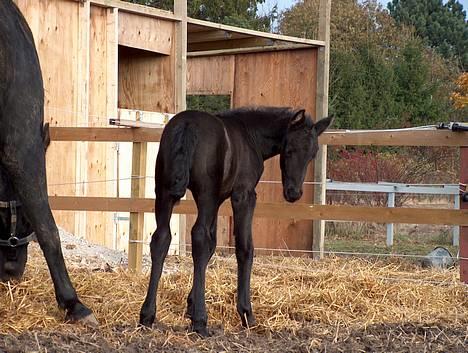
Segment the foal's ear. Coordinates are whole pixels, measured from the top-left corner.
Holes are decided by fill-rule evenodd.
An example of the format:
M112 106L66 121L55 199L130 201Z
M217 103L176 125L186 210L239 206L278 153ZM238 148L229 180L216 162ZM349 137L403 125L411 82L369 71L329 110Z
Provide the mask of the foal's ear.
M321 134L331 125L333 121L333 117L329 117L319 120L315 125L314 123L314 128L317 134L317 136Z
M299 110L298 110L291 119L289 123L290 128L291 127L294 126L298 126L304 123L306 117L305 116L305 110L303 109Z

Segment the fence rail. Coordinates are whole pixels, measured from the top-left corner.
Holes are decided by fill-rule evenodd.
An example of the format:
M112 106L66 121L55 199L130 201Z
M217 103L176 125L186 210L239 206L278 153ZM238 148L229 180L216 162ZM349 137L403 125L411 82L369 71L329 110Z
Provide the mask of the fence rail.
M299 204L291 205L284 203L258 203L255 214L258 217L286 218L293 219L358 221L384 223L440 224L468 226L468 209L466 203L461 204L461 210L381 207L365 207L322 205ZM319 143L327 145L401 146L431 146L460 147L461 153L461 180L466 184L466 170L462 170L468 162L468 132L458 132L425 128L421 129L350 131L327 131L319 138ZM159 142L162 134L162 129L142 127L136 128L125 128L121 127L103 128L51 127L50 132L52 141L137 142ZM154 203L152 199L131 199L52 196L50 198L52 208L59 210L73 210L94 211L153 212ZM196 213L194 201L182 201L174 210L178 213ZM467 257L468 253L468 237L465 233L467 228L463 227L463 232L460 238L460 256ZM468 263L460 263L460 273L462 281L468 283ZM230 205L223 204L220 211L221 215L231 215Z
M395 208L395 194L409 194L432 195L446 195L453 196L454 200L454 209L460 209L460 200L459 196L460 192L460 184L435 185L431 186L427 185L412 185L397 183L361 183L341 182L331 181L327 183L327 191L341 191L362 192L383 193L387 193L387 208ZM394 234L394 223L387 223L387 233L386 242L387 246L393 246ZM459 226L455 225L453 229L452 243L455 247L459 245Z
M455 132L444 130L414 130L410 131L406 130L400 131L389 130L375 131L350 132L345 130L328 131L321 135L319 139L319 144L332 145L356 145L379 146L436 146L457 147L468 146L468 132ZM159 142L163 129L159 127L151 128L144 127L136 128L98 128L76 127L50 127L50 133L52 141L84 141L107 142Z

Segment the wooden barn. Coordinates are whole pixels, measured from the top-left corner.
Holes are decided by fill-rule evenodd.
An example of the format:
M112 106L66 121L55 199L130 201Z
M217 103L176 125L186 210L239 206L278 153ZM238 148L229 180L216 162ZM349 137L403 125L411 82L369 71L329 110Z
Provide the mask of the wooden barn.
M304 107L312 116L321 118L327 115L329 30L329 1L321 0L319 40L310 40L254 31L188 18L185 0L176 0L174 13L114 0L16 0L32 29L41 62L46 95L45 120L55 127L109 127L109 119L123 119L164 124L171 115L186 108L186 95L227 95L231 107L258 105ZM50 195L75 196L124 197L134 195L150 198L154 196L154 166L158 143L134 144L127 142L53 142L48 153L48 182ZM74 211L55 211L56 223L76 235L109 247L127 249L129 234L129 213ZM314 221L254 218L254 241L257 248L313 249L313 232L316 237L324 236L322 222ZM257 190L259 202L283 202L279 163L275 159L266 163L264 177ZM173 219L174 251L184 247L194 216L175 215ZM233 244L231 218L220 217L218 229L218 244L225 247ZM307 178L309 182L323 180L324 159L321 153L315 165L311 167ZM145 214L143 242L148 240L155 227L153 214ZM301 202L314 203L314 184L307 184ZM144 150L141 164L132 170L132 160L135 156L136 148ZM315 195L315 202L323 201L324 193L318 184Z

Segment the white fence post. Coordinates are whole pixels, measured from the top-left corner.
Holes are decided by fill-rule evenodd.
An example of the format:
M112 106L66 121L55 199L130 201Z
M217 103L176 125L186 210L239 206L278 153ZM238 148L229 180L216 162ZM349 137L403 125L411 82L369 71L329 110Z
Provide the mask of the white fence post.
M460 227L458 226L453 226L452 231L452 242L453 246L459 246L459 241ZM460 208L460 196L458 195L454 195L454 208L455 210L459 210Z
M389 223L388 225L387 223L387 236L386 243L388 247L393 246L394 225L393 223ZM389 194L388 192L387 203L387 207L392 208L395 206L395 192L390 192Z

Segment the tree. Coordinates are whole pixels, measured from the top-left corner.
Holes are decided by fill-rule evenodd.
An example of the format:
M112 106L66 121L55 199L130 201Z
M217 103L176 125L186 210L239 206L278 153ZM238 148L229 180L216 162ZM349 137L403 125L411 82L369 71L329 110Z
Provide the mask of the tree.
M330 86L330 112L337 117L335 127L361 129L374 128L394 128L422 124L427 124L448 119L448 115L451 111L449 98L447 92L452 92L453 71L449 63L430 49L426 49L412 29L404 25L398 25L386 10L374 0L365 1L351 0L333 0L332 5L331 30ZM315 38L317 26L318 0L305 0L300 2L281 16L280 29L285 34Z
M266 0L188 0L187 4L188 8L188 15L194 18L241 27L264 31L270 31L273 21L276 17L276 7L273 8L270 13L260 17L257 13L259 3L263 4ZM130 2L155 7L166 10L173 10L173 0L124 0Z
M398 24L414 26L416 31L426 42L426 44L434 48L447 59L456 59L463 70L468 70L468 24L466 21L466 13L463 9L463 5L456 0L450 0L445 4L440 0L394 0L387 5L391 14Z

